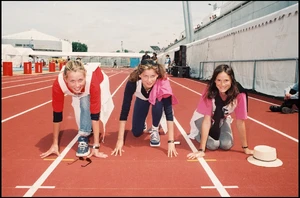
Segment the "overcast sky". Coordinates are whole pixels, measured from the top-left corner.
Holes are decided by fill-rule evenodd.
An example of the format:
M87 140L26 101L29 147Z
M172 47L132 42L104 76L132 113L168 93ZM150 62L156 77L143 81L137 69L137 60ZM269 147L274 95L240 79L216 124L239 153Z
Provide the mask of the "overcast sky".
M180 33L185 30L183 12L182 1L118 1L39 1L35 2L31 1L1 1L2 7L2 36L17 33L34 29L43 33L59 38L77 42L85 43L88 47L88 52L109 52L121 49L121 41L123 41L123 49L131 50L137 52L141 50L151 50L150 45L158 45L160 48L165 47L171 42L180 37ZM212 5L216 3L220 6L226 1L190 1L190 11L193 24L195 26L201 22L203 18L207 16L213 11L213 7L207 4Z

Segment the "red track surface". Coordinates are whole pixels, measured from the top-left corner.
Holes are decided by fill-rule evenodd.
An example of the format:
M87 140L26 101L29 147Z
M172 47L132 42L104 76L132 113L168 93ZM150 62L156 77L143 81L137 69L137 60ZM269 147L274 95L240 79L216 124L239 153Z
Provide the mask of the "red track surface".
M136 196L280 196L298 196L298 113L287 115L269 112L269 103L249 97L249 117L246 121L247 135L250 149L257 145L268 145L277 148L277 157L283 161L283 165L275 168L266 168L253 165L246 160L247 156L243 154L234 121L232 126L235 144L230 151L207 151L205 157L199 160L187 160L186 155L198 146L198 142L187 140L186 135L190 131L189 123L205 85L200 82L189 79L170 77L172 88L180 103L174 106L175 118L175 139L180 141L181 145L176 146L179 156L171 158L167 158L167 135L161 134L161 146L157 148L149 147L149 133L135 139L131 132L131 118L126 124L127 129L123 156L110 156L115 145L118 131L118 122L126 79L131 69L111 69L103 68L109 77L115 108L110 119L107 124L105 143L101 144L100 150L109 155L107 159L92 158L93 162L83 169L80 165L87 162L79 161L69 166L67 160L74 160L77 146L76 140L77 130L70 96L65 98L64 117L61 127L60 151L62 157L50 156L45 160L38 156L49 148L52 142L52 121L51 88L45 88L51 85L57 74L21 75L10 77L2 77L2 196ZM26 94L11 96L36 89L41 89ZM148 126L151 126L151 116L148 116ZM132 112L131 108L129 119ZM28 83L39 82L34 84Z

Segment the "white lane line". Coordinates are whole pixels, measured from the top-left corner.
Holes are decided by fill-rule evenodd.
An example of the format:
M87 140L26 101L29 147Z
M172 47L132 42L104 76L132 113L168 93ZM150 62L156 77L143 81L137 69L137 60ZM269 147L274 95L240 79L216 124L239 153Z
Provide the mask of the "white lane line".
M40 188L45 189L53 189L56 187L54 186L40 186ZM30 188L33 186L17 186L14 188Z
M40 81L29 83L23 84L12 86L7 87L3 87L2 90L5 89L13 88L18 87L25 86L33 84L42 83L48 81L53 81L56 79L52 79L50 80L46 80Z
M38 179L33 185L25 194L23 197L32 197L34 194L40 187L43 183L53 171L59 163L63 160L65 156L69 151L72 147L77 141L79 137L79 134L77 134L74 138L67 146L63 151L52 163L47 169ZM112 95L112 98L115 94L126 80L130 76L127 76L127 77L114 92ZM110 75L109 77L111 77Z
M79 137L79 134L77 134L74 139L70 142L60 155L55 159L47 169L39 178L29 189L24 195L23 197L32 197L35 192L40 188L43 183L47 178L53 171L62 160L64 157L72 147L77 141Z
M214 189L217 187L213 186L201 186L202 189ZM234 188L238 188L238 186L224 186L224 188L232 188L230 189Z
M249 119L273 131L290 139L298 143L298 139L295 138L291 136L286 134L283 132L276 129L261 122L249 116L248 117ZM175 81L170 79L170 81L171 81L176 84L185 88L188 90L192 91L192 92L197 94L201 96L202 94L189 88L185 86L180 84L180 83L175 82Z
M23 82L29 80L34 80L38 79L41 80L39 79L51 78L49 77L53 78L53 76L42 76L44 77L32 78L24 78L22 79L18 78L18 80L14 80L2 82L2 84L13 83L21 81Z
M276 132L281 135L286 137L298 143L298 139L297 139L286 134L278 130L263 123L248 116L249 119L257 123L258 123L263 126L274 131L275 132Z
M222 197L230 197L230 196L223 185L221 183L209 166L203 157L199 157L201 158L197 158L197 159L200 163L204 169L210 179L214 185L216 189ZM174 122L178 129L182 135L193 152L197 152L197 149L187 135L187 134L185 131L174 116Z
M9 120L19 116L26 113L31 111L35 109L45 105L51 102L53 100L49 100L51 101L48 101L39 105L24 111L20 113L14 115L10 117L3 120L2 119L2 123L3 123Z
M51 86L53 85L49 86L37 89L25 92L23 92L21 93L8 96L2 98L2 100L9 98L18 96L29 93L37 91L48 88L53 87Z

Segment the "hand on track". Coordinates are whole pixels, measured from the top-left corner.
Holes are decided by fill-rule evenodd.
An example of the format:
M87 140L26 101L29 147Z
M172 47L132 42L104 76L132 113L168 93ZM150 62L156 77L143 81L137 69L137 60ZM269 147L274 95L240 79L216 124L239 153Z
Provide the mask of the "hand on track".
M91 153L87 156L89 158L93 156L94 154L95 157L102 158L107 158L108 156L109 155L102 153L104 152L99 152L99 149L92 149Z
M188 159L194 159L200 157L204 157L205 156L205 152L201 151L197 151L199 152L191 153L190 153L187 155Z
M168 143L168 157L172 157L174 155L176 158L178 154L178 152L176 151L175 144L173 143Z
M46 152L41 154L40 157L43 158L44 158L52 154L60 155L59 151L58 150L58 145L52 145L50 149Z
M115 149L112 151L111 155L113 155L117 156L119 154L121 156L122 156L122 152L124 152L123 148L122 150L123 144L123 140L121 139L117 141Z

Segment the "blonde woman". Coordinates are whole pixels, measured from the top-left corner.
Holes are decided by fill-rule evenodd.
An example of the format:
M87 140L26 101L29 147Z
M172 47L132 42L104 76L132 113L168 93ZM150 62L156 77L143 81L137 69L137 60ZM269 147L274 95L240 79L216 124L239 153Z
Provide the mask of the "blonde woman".
M160 136L158 130L158 126L162 116L163 110L164 110L166 116L168 131L168 157L177 156L177 152L175 148L174 141L173 114L172 105L178 103L172 92L169 81L166 77L166 72L163 66L154 62L152 59L145 59L141 61L141 64L131 73L125 88L122 108L120 116L118 138L115 148L110 155L122 155L123 149L124 134L125 126L130 109L131 103L134 93L136 97L134 104L132 123L132 132L135 137L143 135L144 125L149 109L150 105L152 105L152 128L150 132L150 145L155 147L160 146Z
M99 118L102 121L105 129L105 124L111 112L114 107L109 89L109 83L108 78L98 65L90 65L84 66L81 61L75 60L77 61L68 61L66 65L62 69L60 73L53 83L52 90L53 123L53 141L50 149L46 152L39 155L44 158L52 154L59 155L58 137L60 128L60 124L63 118L64 94L72 96L72 105L74 109L76 121L79 129L78 148L75 156L81 157L88 156L88 157L95 156L101 158L105 158L108 156L102 152L99 152L100 144L99 137L100 131ZM88 145L88 136L93 132L94 141L92 146ZM90 147L92 148L92 152L90 152ZM102 108L106 106L109 108Z

